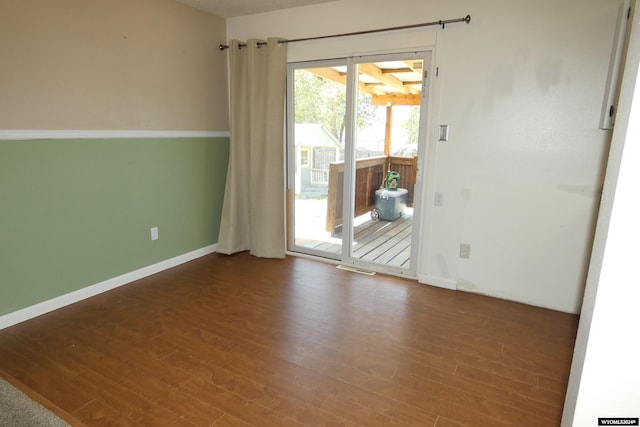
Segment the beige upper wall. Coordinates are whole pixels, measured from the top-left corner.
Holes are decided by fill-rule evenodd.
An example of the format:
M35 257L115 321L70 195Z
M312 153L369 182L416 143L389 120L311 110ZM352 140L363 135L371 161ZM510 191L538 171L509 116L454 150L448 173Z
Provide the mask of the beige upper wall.
M217 45L225 40L226 26L223 18L202 12L172 0L60 0L52 1L30 0L0 0L0 129L59 130L168 130L225 131L229 130L226 73L226 56L218 51Z

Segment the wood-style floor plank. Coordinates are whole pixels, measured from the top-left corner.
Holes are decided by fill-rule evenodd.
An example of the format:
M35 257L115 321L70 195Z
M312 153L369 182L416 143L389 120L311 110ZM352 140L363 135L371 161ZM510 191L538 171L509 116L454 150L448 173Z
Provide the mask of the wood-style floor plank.
M424 286L410 280L380 275L366 276L335 269L333 265L292 257L283 260L259 259L245 253L229 256L214 254L0 331L0 370L88 426L347 426L549 426L560 422L578 320L576 316L477 295Z

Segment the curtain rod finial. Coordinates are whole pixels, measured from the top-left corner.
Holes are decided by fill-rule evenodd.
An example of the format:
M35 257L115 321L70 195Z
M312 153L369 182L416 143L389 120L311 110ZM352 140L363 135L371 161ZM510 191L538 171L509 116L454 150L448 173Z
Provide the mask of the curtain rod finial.
M220 51L223 51L229 48L229 46L227 45L221 44L220 43L218 47Z
M464 22L468 24L468 22L469 24L471 20L471 16L470 15L466 15L465 19L464 17Z

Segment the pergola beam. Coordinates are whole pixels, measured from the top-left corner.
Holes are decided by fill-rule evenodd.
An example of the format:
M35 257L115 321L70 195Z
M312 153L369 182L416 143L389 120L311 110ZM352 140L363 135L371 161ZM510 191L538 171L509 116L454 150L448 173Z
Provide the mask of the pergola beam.
M401 93L405 93L407 94L411 93L412 89L404 86L402 81L391 75L383 73L380 69L373 64L368 63L359 64L359 72L370 76L387 86L391 87L397 90Z
M408 68L387 69L381 69L381 72L384 74L406 73L411 73L415 72L412 68L406 67Z
M337 71L331 68L315 68L313 69L304 69L307 71L314 74L324 78L341 84L346 86L347 78L346 74ZM384 92L377 90L373 87L369 87L365 84L363 82L359 82L359 90L372 96L372 97L379 96Z
M391 94L389 95L378 95L372 96L372 105L377 106L400 105L421 105L421 94L411 94L407 95L397 94Z

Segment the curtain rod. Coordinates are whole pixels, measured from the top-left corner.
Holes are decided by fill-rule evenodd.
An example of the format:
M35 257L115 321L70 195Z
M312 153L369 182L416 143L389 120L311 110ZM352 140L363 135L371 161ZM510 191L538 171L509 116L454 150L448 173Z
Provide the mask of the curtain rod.
M462 22L470 23L471 19L471 15L466 15L465 17L456 19L442 20L432 22L385 28L337 34L311 37L285 40L281 40L280 43L290 43L307 41L341 37L360 35L382 32L392 31L422 27L440 25L444 29L446 24ZM219 44L219 50L223 51L229 48L229 45ZM257 46L263 46L267 44L267 42L258 42ZM246 43L242 43L238 46L241 48L247 46Z

